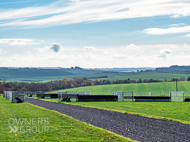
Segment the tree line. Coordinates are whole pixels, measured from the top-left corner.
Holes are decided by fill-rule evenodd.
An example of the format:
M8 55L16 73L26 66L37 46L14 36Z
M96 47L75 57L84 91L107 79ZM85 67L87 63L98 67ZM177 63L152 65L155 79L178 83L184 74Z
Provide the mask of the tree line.
M82 78L76 78L70 79L64 78L61 80L56 79L55 81L51 81L43 83L36 83L18 82L0 82L0 93L2 93L5 91L47 91L63 89L79 87L88 86L98 85L115 84L121 84L138 83L143 83L162 82L172 82L177 80L174 78L169 79L171 80L163 79L164 80L155 79L145 79L131 80L130 78L126 79L114 80L113 81L107 80L99 80L97 79L91 80L85 77ZM177 79L179 81L185 81L185 78L183 77ZM189 76L186 80L186 81L190 81L190 77Z

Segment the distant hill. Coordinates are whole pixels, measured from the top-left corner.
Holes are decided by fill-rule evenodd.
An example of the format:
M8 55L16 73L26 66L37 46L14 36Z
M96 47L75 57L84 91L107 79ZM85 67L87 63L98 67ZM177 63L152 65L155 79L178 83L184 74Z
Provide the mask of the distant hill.
M178 71L189 71L190 73L190 66L180 66L175 65L168 67L157 68L156 67L155 72L165 72Z
M157 69L150 68L146 69L148 70L143 70L143 68L138 68L137 72L135 71L129 71L129 68L123 68L119 69L119 68L107 71L99 69L94 70L90 69L90 70L77 67L73 68L21 68L11 68L1 67L0 70L0 82L5 81L3 80L12 81L35 82L42 82L53 81L57 79L61 81L64 77L69 79L81 77L81 78L85 77L89 79L109 80L113 81L114 80L128 79L128 78L132 80L145 79L159 79L163 80L164 79L169 80L172 78L183 78L183 80L187 79L188 76L189 78L190 70L190 66L170 66L172 67L164 68L155 68Z
M0 78L1 80L18 81L27 81L32 82L47 81L51 81L51 80L67 78L80 77L82 76L83 77L87 75L96 74L102 74L107 72L101 71L86 70L78 69L16 69L0 68Z
M145 71L142 70L141 72L153 72L166 73L170 72L181 73L190 74L190 66L181 66L173 65L169 67L163 67L157 68L153 70L151 69L152 70L147 69L149 70L143 70Z

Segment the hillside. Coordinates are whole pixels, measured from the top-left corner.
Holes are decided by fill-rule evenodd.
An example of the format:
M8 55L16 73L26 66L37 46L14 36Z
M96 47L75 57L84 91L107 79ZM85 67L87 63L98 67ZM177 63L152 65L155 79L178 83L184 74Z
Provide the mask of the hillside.
M116 91L134 91L134 94L137 95L148 95L150 91L152 94L153 95L169 95L170 90L171 91L175 91L176 86L175 82L161 82L159 83L143 83L125 84L120 84L104 85L90 86L86 87L82 87L70 89L66 89L63 91L88 91L92 92L93 95L109 95ZM182 82L178 82L178 91L183 91L185 92L185 96L190 96L190 92L189 88L190 86L190 82L188 81L180 81Z
M143 72L166 72L164 73L168 72L179 73L190 74L190 66L183 66L173 65L169 67L163 67L157 68L153 70L151 69L152 70L148 70L150 69L142 71Z
M167 73L147 72L113 72L96 70L92 70L74 69L12 69L0 68L0 79L4 79L8 81L15 81L34 82L39 82L50 81L57 80L55 79L61 80L64 78L73 79L71 78L85 77L89 79L109 80L113 81L114 80L128 79L129 78L132 80L138 80L139 78L144 79L157 79L162 80L164 79L169 80L172 78L183 78L184 81L189 75L190 74L176 73Z
M99 71L81 70L63 69L51 69L53 70L47 69L8 69L0 68L0 79L3 79L11 81L35 81L33 82L42 81L49 81L57 79L63 79L64 77L68 78L72 78L75 77L88 75L93 74L101 74L105 72Z

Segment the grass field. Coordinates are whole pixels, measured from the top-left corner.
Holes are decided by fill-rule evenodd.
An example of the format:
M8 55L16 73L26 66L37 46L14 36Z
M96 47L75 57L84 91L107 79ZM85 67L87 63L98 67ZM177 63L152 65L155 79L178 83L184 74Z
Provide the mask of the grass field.
M132 141L128 139L110 132L87 124L71 118L67 116L54 111L49 110L29 104L30 103L24 103L18 104L12 103L1 96L0 97L0 110L1 114L0 121L0 141L11 141L9 142L16 141L63 141L70 142L75 141L79 142L90 141L116 141L121 142L126 141ZM9 133L11 129L9 126L14 126L18 127L18 131L14 133L13 132ZM27 121L22 124L16 122L19 118L22 120L26 120L31 121L31 125ZM39 123L39 119L44 121L46 118L46 124L45 121ZM36 125L38 129L34 129ZM15 122L14 124L13 118ZM33 124L32 126L32 122L34 122Z
M190 77L190 75L186 74L172 73L165 73L149 72L122 72L120 73L113 73L107 74L108 78L106 79L105 77L105 80L114 80L118 79L118 80L122 79L126 79L130 78L132 80L138 80L140 77L142 80L147 79L157 79L164 80L162 79L170 80L172 78L178 78L183 77L187 78L189 75Z
M70 89L66 89L63 91L81 91L85 92L87 91L92 92L93 95L110 95L113 93L111 92L120 91L134 91L134 94L137 95L149 95L149 92L151 92L153 96L160 95L164 95L169 96L169 92L171 91L175 91L176 89L176 83L174 82L161 82L157 83L143 83L125 84L120 84L104 85L100 85L84 87L74 88ZM180 81L182 82L178 82L178 91L184 91L186 97L190 97L190 88L189 90L190 85L190 81Z

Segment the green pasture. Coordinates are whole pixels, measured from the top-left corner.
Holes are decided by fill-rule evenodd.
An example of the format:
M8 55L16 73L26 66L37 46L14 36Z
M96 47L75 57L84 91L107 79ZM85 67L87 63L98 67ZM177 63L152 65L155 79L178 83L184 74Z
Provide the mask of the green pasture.
M176 83L174 82L159 82L157 83L138 83L124 84L120 84L102 85L91 86L85 87L81 87L69 89L61 90L64 91L73 91L92 92L93 95L110 95L113 93L111 92L122 91L134 91L134 95L138 96L147 95L145 96L149 95L149 92L151 92L153 96L157 96L162 95L169 96L169 92L172 91L176 91ZM178 91L184 91L185 95L185 97L190 97L190 81L180 81L182 82L178 82Z
M1 114L0 121L0 141L5 141L9 142L16 141L63 141L70 142L75 141L79 142L90 141L88 142L97 141L111 141L115 142L116 141L120 142L127 141L133 141L126 138L115 134L106 130L101 129L88 124L84 123L62 114L57 112L38 107L28 103L22 103L18 104L12 103L1 96L0 97L0 110ZM21 125L16 123L16 120L27 120L29 121L33 119L30 124L25 122ZM17 127L18 131L9 133L11 129L9 126L13 126L13 125ZM46 123L38 123L38 118L42 119L46 119ZM33 130L34 126L37 126L37 130ZM15 123L13 124L14 121L9 121L14 119ZM43 128L46 126L46 129Z
M141 78L142 80L147 79L147 80L150 79L155 79L164 80L162 79L170 80L172 78L179 78L184 77L186 78L190 76L190 75L186 74L172 73L165 73L149 72L122 72L118 73L113 73L107 74L108 78L105 78L105 80L118 80L131 78L129 79L133 80L137 80ZM104 79L100 79L103 80L104 80Z

